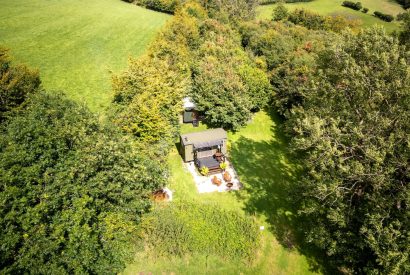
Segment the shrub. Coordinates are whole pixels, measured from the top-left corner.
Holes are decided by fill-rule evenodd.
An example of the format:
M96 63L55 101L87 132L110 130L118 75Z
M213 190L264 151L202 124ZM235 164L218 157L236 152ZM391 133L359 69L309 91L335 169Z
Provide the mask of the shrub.
M363 8L362 11L364 13L366 13L370 10L367 8Z
M282 4L284 3L279 3L275 8L273 12L273 17L271 18L275 21L280 21L286 19L288 16L288 11L284 5Z
M400 13L396 15L396 20L399 21L404 21L408 18L410 18L410 13L408 12L402 12L404 13Z
M351 1L344 1L342 4L342 6L350 8L355 10L359 10L358 11L362 9L362 5L361 2L357 2L355 3Z
M243 215L235 211L223 210L219 206L210 204L186 203L175 203L163 207L157 206L150 214L146 215L142 222L142 234L145 245L154 255L167 256L187 256L196 253L200 253L204 255L214 255L230 260L234 259L243 260L249 263L255 258L255 247L258 247L259 237L259 232L258 227L252 218Z
M200 172L203 176L207 176L209 172L209 169L205 166L204 166L200 168Z
M374 15L384 21L389 22L393 21L394 20L394 16L393 16L389 14L385 14L381 12L377 11L376 12L375 10Z
M283 0L260 0L259 3L261 5L266 5L278 3L282 1ZM310 2L314 0L286 0L282 2L289 3L306 2Z
M227 163L226 162L222 162L221 164L220 162L220 168L224 170L227 168Z
M316 13L311 12L307 10L301 9L296 9L289 15L288 20L293 23L299 25L301 25L309 29L319 30L324 28L325 21L326 21L325 17L320 15Z
M41 81L38 72L30 69L25 66L12 64L11 59L8 54L8 50L0 46L0 122L6 119L6 118L12 112L23 106L28 96L37 92L40 86Z

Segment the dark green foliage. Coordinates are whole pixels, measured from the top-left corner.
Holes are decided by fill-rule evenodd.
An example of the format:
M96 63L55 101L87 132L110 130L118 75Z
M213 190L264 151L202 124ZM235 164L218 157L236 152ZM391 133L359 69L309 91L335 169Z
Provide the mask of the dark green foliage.
M249 263L256 258L256 245L259 241L259 228L252 218L244 216L236 212L221 209L219 205L191 203L174 203L170 205L159 205L150 213L144 217L142 224L143 235L146 245L153 255L158 256L186 256L195 254L210 255L215 255L227 260L242 260L247 263Z
M350 8L358 11L362 9L362 5L361 2L355 2L357 3L350 1L343 1L342 6Z
M0 47L0 122L3 121L9 112L15 110L23 104L29 95L35 93L41 84L38 72L31 70L25 66L21 65L13 66L5 48Z
M362 7L362 12L365 13L366 13L370 10L368 8L364 7L363 9Z
M161 165L150 157L149 151L144 151L128 137L123 137L111 127L101 125L96 117L87 110L62 96L42 93L30 98L26 109L3 125L0 137L0 236L0 267L2 273L62 274L75 273L116 273L122 270L126 261L133 257L134 234L141 214L149 208L148 198L150 191L164 184L164 173Z
M179 7L181 1L177 0L136 0L135 3L144 7L157 11L173 14L175 11L177 7Z
M260 0L259 3L261 5L266 5L278 3L282 2L289 3L308 2L314 1L312 0L283 0L285 1L281 0Z
M394 20L394 16L393 16L389 14L385 14L381 12L377 11L376 12L375 10L374 15L384 21L389 22L393 21Z
M273 99L273 103L279 113L284 114L294 106L302 104L304 98L309 91L305 85L309 80L316 67L315 58L318 51L329 45L329 41L336 39L335 35L331 33L309 31L302 27L298 26L286 26L282 24L278 24L259 22L261 23L249 23L241 25L241 32L244 46L265 63L269 71L270 81L275 92Z
M299 154L305 156L304 165L305 173L295 199L301 199L300 214L306 226L310 226L306 240L325 250L335 264L346 268L354 273L391 274L406 274L410 272L409 257L410 248L409 221L410 189L409 191L410 131L410 67L408 54L398 43L395 38L385 34L383 30L375 28L363 31L358 35L347 34L318 56L318 71L307 85L310 91L305 98L302 107L293 108L287 125L294 136L293 147Z
M273 11L273 15L272 19L275 21L281 21L285 19L287 19L288 15L288 11L281 1L274 9Z
M406 45L409 50L410 48L410 12L408 11L404 17L403 15L402 30L399 35L400 42L404 45Z
M240 46L240 39L238 34L228 26L222 24L215 20L205 20L201 28L201 46L197 53L198 57L193 72L193 85L191 94L199 110L205 113L205 120L209 125L231 129L236 129L244 124L250 119L251 111L257 110L265 106L270 99L271 91L268 79L263 71L256 66Z
M410 12L402 12L404 13L400 13L396 15L396 20L399 21L403 21L407 20L408 17L410 17Z
M318 14L302 9L297 9L290 13L290 14L288 18L289 21L295 24L303 26L309 29L317 30L322 29L325 23L325 18L322 16Z
M401 4L403 7L403 8L407 9L410 8L410 0L397 0L397 2Z

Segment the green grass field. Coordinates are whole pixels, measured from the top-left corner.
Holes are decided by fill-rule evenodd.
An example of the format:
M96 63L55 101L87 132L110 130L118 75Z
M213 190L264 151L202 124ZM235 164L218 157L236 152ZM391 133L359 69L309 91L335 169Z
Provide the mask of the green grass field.
M240 212L249 215L256 216L258 223L266 228L262 233L262 242L258 250L258 259L254 265L247 266L240 262L230 261L224 261L215 257L206 258L200 255L184 259L178 258L161 258L153 260L143 253L138 254L135 261L125 269L124 274L138 274L138 272L152 272L152 274L197 274L312 274L320 269L317 263L309 256L302 255L297 248L291 248L281 244L288 239L290 234L288 226L291 220L292 212L285 199L288 195L285 190L285 185L293 183L297 167L288 155L286 139L282 136L279 126L280 122L277 116L261 112L255 115L251 123L236 133L229 133L230 158L234 164L244 188L242 191L202 194L198 193L190 173L184 168L182 160L176 149L172 150L169 159L171 174L169 188L174 191L174 201L193 201L199 203L209 203L216 204L223 208ZM182 133L204 130L205 126L194 128L190 125L183 125Z
M111 72L117 72L126 67L128 57L142 54L157 32L165 23L170 16L164 14L151 11L117 0L2 0L0 12L0 44L9 48L14 59L18 63L24 63L39 69L44 87L49 90L64 90L71 98L81 102L85 102L93 111L98 111L107 106L111 100Z
M343 0L315 0L311 2L295 3L284 4L290 10L301 8L311 10L323 15L343 15L351 18L360 19L362 22L364 27L369 27L376 24L382 25L390 32L398 29L400 25L397 21L389 22L391 23L385 22L373 16L373 12L377 10L388 14L397 15L405 10L397 2L390 0L361 0L363 7L367 7L369 10L367 14L347 8L341 6ZM257 9L258 18L263 19L270 19L275 5L261 5Z

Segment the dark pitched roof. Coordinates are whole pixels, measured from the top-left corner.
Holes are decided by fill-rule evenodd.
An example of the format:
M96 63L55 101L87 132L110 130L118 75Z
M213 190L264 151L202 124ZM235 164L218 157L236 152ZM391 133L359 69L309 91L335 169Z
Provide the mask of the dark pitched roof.
M196 147L198 147L194 145L199 145L210 144L210 145L216 142L219 142L224 139L227 139L227 133L224 129L220 128L216 128L218 129L211 129L200 132L190 133L186 134L182 134L181 137L182 145L188 145L192 144Z

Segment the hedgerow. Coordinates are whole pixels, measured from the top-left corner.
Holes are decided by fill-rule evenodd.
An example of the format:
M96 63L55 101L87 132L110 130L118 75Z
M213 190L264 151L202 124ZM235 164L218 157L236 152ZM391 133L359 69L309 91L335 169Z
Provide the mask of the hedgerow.
M389 22L393 21L394 20L394 16L393 16L389 14L385 14L381 12L377 11L376 12L375 10L374 15L384 21Z

